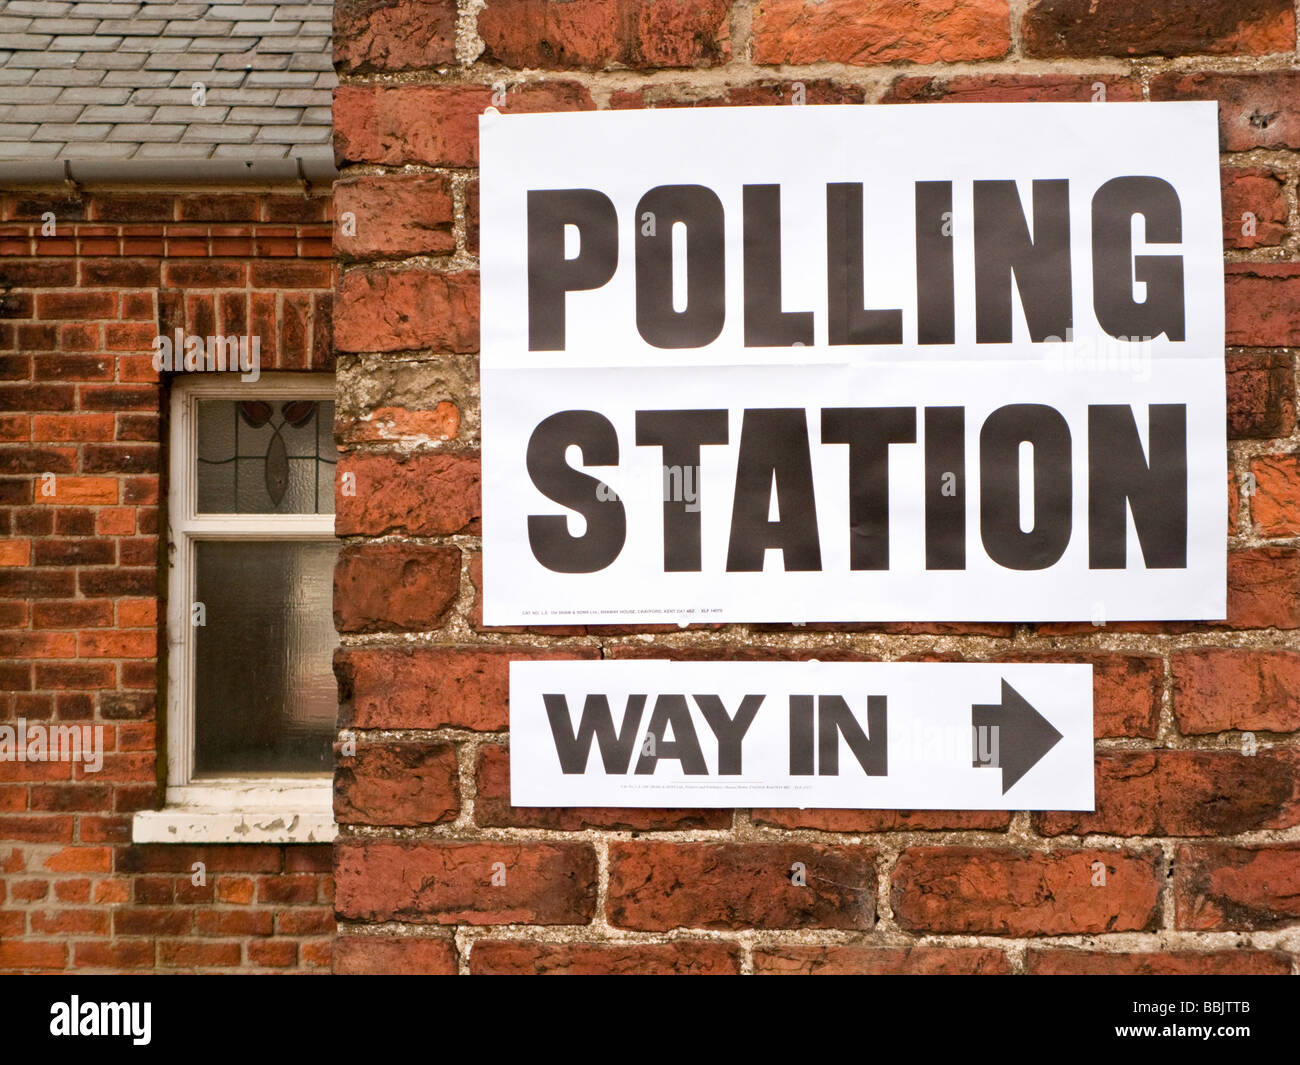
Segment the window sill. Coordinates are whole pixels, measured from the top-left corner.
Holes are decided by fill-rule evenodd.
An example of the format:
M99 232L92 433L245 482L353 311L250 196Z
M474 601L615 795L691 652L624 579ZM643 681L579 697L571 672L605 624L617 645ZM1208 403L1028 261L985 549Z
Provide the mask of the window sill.
M332 807L332 781L327 778L319 781L215 781L168 789L167 804L162 810L138 811L133 818L132 841L139 844L194 843L227 844L318 844L332 842L337 833Z

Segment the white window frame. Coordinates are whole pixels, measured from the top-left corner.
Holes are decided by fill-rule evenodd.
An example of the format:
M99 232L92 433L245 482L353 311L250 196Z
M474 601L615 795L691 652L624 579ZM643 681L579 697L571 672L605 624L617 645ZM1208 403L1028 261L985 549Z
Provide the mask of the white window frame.
M167 520L168 561L167 608L167 781L164 808L134 814L132 837L136 843L324 843L338 834L333 815L333 779L331 774L249 775L194 780L194 629L190 618L194 600L196 543L203 541L329 540L334 538L334 514L279 514L201 515L197 514L197 403L209 399L335 399L335 382L332 374L264 373L256 383L242 383L238 374L215 372L173 378L170 402L169 477Z

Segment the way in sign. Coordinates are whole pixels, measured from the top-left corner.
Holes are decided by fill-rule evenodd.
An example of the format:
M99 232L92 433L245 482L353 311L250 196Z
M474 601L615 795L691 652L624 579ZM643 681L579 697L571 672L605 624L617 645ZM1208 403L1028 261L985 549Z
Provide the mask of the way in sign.
M511 663L512 803L519 806L730 807L734 806L933 809L1093 809L1091 666L1017 663L905 663L560 661Z

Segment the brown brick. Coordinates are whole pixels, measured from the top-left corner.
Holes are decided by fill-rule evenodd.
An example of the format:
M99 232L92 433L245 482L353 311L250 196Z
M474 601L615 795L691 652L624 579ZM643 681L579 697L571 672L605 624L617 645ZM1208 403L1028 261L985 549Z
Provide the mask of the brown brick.
M336 653L335 668L340 680L341 723L360 728L408 728L431 729L454 727L483 731L498 731L508 727L508 663L513 659L592 659L599 656L596 648L579 647L551 650L494 645L490 647L387 648L377 649L345 648Z
M1036 827L1043 835L1192 836L1227 836L1265 828L1284 828L1300 823L1300 752L1279 750L1249 756L1231 751L1156 750L1099 752L1096 758L1096 812L1048 812L1035 814Z
M1161 857L1157 850L1130 852L1091 850L1063 850L1050 853L973 847L913 847L904 851L894 869L891 894L894 917L904 929L915 932L1028 936L1154 930L1157 924ZM1104 868L1105 886L1092 886L1099 875L1093 867L1098 863Z
M1182 845L1178 850L1174 863L1175 926L1181 929L1246 931L1271 928L1291 923L1300 918L1300 845L1290 844L1254 847L1225 844Z
M396 259L412 255L445 254L454 250L455 240L453 232L454 210L450 179L447 175L418 175L365 176L336 183L334 187L335 245L341 255L349 259ZM350 212L355 231L350 237L344 230L343 218Z
M607 912L612 925L646 931L663 931L678 927L727 929L830 928L868 930L875 924L875 852L867 848L791 843L670 843L610 842ZM795 884L796 863L802 863L804 885Z
M409 70L425 70L456 61L455 44L457 16L457 0L339 0L334 6L334 59L337 69L344 73L391 72Z
M574 69L688 67L709 65L729 58L729 3L725 0L577 0L559 4L548 0L491 0L478 16L477 29L485 44L484 58L515 68Z
M806 829L833 832L871 833L904 831L1007 831L1011 816L1009 811L869 810L841 809L789 809L754 809L751 816L756 823L789 830Z
M763 64L805 64L829 62L869 65L901 61L928 63L997 58L1006 54L1010 45L1010 18L1007 0L973 0L964 4L947 0L890 0L866 6L851 0L825 0L820 4L804 0L763 0L753 15L754 61Z
M336 496L336 534L341 535L363 535L378 536L399 532L420 536L442 535L464 531L481 516L480 465L477 455L419 452L407 454L351 453L340 458ZM353 474L355 495L344 492L343 475Z
M333 972L342 975L454 975L457 971L457 954L454 944L448 939L405 936L346 935L334 940Z
M739 974L740 969L740 950L736 944L713 941L681 940L662 944L620 943L544 943L513 940L483 940L475 943L470 954L470 972L477 975L717 975Z
M1224 167L1221 173L1224 241L1226 247L1241 249L1276 246L1286 238L1289 213L1285 190L1285 175L1264 167Z
M472 168L478 164L478 118L488 106L497 106L503 113L523 113L588 110L595 108L587 88L572 82L554 81L509 88L503 101L494 102L491 86L463 85L385 87L343 85L336 89L333 106L335 153L338 163L365 162L388 166L415 164Z
M1300 627L1300 597L1295 593L1300 586L1300 553L1294 549L1278 547L1263 547L1228 552L1228 578L1227 627L1240 629L1269 628L1294 629Z
M1023 46L1027 56L1049 58L1152 55L1173 56L1196 54L1259 55L1294 50L1296 32L1295 15L1290 0L1148 0L1139 4L1118 0L1031 0L1021 22Z
M340 823L379 825L427 825L453 820L459 811L459 796L456 748L448 743L390 741L382 744L364 743L358 746L354 757L339 757L335 771L335 816Z
M1081 76L1064 74L1030 75L991 74L987 75L928 76L902 75L894 81L880 100L884 103L933 102L1092 102L1098 94L1097 86L1101 86L1108 102L1142 99L1141 84L1132 79L1110 75Z
M764 975L1005 975L1011 972L1009 960L1003 952L994 948L913 946L907 947L835 946L783 946L755 949L753 958L755 974Z
M565 831L579 831L590 828L640 831L730 828L733 818L732 811L723 809L648 808L622 809L569 807L555 808L513 806L510 800L509 750L497 745L486 745L481 748L477 769L474 821L482 827L540 828Z
M1227 373L1228 434L1231 439L1286 437L1295 429L1295 376L1290 355L1282 352L1229 352L1226 358Z
M394 351L412 349L430 349L446 352L475 352L479 344L479 275L474 270L445 274L419 268L392 270L358 266L344 272L338 295L338 311L334 326L334 340L339 351Z
M1185 951L1159 951L1137 953L1062 949L1030 949L1027 958L1027 972L1032 975L1124 975L1128 976L1171 975L1290 975L1291 959L1283 952L1242 949L1199 952Z
M1300 537L1300 454L1273 454L1259 457L1251 462L1250 469L1255 478L1255 491L1250 500L1251 515L1258 535L1266 537Z
M1295 694L1300 691L1300 653L1284 650L1275 651L1226 648L1215 648L1173 653L1170 657L1174 683L1174 711L1180 731L1186 735L1208 734L1234 729L1288 732L1300 730L1300 702Z
M344 840L336 844L337 911L345 918L379 921L400 920L420 923L509 924L585 924L594 917L596 897L596 856L590 845L574 843L453 843L426 841L408 843ZM494 875L505 882L492 885Z
M1248 151L1254 148L1300 148L1300 71L1286 70L1274 72L1230 74L1206 73L1170 73L1157 75L1151 79L1150 94L1151 100L1184 100L1193 99L1217 101L1219 106L1220 144L1223 151Z
M334 622L339 632L423 631L438 628L459 592L461 554L459 548L397 543L346 545L339 555L334 574Z

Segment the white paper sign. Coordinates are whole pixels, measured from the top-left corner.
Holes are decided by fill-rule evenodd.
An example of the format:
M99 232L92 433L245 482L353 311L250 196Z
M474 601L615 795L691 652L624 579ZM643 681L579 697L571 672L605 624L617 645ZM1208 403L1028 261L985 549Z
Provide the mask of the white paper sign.
M1053 621L1223 618L1226 598L1226 462L1222 246L1215 104L1188 102L682 109L482 118L482 424L485 621L489 624L772 621Z
M510 666L511 799L513 806L600 807L708 807L1093 810L1092 666L1067 664L582 661L514 661Z

